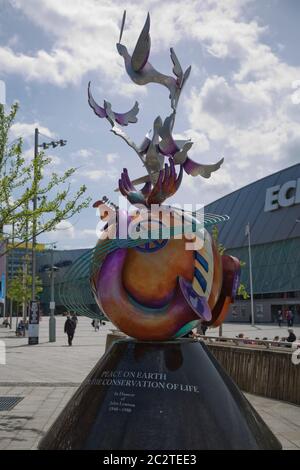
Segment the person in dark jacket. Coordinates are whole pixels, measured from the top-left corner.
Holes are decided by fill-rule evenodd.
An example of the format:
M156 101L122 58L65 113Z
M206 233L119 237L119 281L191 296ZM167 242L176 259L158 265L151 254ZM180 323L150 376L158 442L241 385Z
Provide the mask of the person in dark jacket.
M294 333L293 329L288 329L289 336L286 339L286 341L291 343L295 341L296 341L296 337Z
M64 326L64 331L68 336L68 342L69 346L72 346L72 342L74 335L76 327L76 322L73 321L70 315L68 315Z

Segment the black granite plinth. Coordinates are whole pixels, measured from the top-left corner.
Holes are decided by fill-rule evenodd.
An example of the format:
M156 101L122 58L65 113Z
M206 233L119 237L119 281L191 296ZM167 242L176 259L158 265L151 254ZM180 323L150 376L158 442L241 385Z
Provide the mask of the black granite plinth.
M228 449L281 449L280 443L203 343L187 339L168 342L140 342L132 340L117 340L95 367L79 388L41 442L38 448L45 449L163 450Z

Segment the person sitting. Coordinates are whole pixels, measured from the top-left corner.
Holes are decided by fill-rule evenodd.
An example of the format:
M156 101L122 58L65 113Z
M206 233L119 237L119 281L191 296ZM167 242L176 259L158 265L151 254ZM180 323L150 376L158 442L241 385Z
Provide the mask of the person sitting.
M25 325L23 320L20 320L20 321L17 326L16 335L19 336L24 336L25 329Z
M5 318L3 321L2 325L6 328L10 325L9 324L8 318Z
M273 346L278 346L280 345L276 344L280 342L280 340L279 336L275 336L273 339L273 342L270 344Z
M291 343L295 341L296 341L296 335L294 333L293 329L289 328L291 329L288 329L289 336L286 339L287 342Z
M289 335L290 336L281 338L281 341L284 342L289 343L284 346L286 347L292 347L292 343L296 341L296 335L294 333L293 329L289 328L288 331Z
M242 340L243 341L238 341L237 344L240 345L244 345L245 343L244 338L244 334L242 333L239 334L235 337Z

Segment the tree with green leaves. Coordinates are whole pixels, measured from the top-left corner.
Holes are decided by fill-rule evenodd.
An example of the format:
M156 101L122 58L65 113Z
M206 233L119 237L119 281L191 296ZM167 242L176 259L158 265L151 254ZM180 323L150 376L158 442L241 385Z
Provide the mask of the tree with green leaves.
M29 199L33 197L33 193L28 190L25 194L22 189L25 185L30 184L30 166L25 164L25 160L22 156L22 138L18 139L8 146L9 132L14 121L18 108L18 104L13 104L8 114L5 113L4 106L0 104L0 193L0 231L2 231L4 225L8 225L12 223L23 216L22 211L17 212ZM13 197L20 189L18 197Z
M13 302L16 302L18 310L23 305L27 305L31 299L32 274L28 273L22 268L20 268L14 277L8 281L7 297ZM42 280L37 276L35 277L36 285L36 292L37 298L43 290L42 284Z
M74 216L90 205L90 198L83 198L87 188L83 185L75 192L71 192L70 178L76 173L76 168L71 168L65 171L60 175L51 171L51 176L45 177L46 171L51 163L51 158L47 158L45 154L41 152L29 161L25 160L22 151L22 137L18 138L10 146L8 142L11 128L15 120L19 106L16 102L11 106L10 111L6 114L4 106L0 104L0 238L5 225L15 225L15 238L22 242L31 240L34 234L37 236L43 233L55 230L57 224ZM38 201L37 208L32 207L31 202L35 196Z

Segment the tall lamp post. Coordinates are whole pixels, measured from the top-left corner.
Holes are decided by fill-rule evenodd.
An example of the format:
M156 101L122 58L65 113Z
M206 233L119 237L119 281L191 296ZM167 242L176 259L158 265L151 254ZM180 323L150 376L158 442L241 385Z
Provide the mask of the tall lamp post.
M15 232L15 224L13 221L12 226L12 234L11 238L12 244L12 248L10 256L10 278L13 279L14 259L14 252ZM9 325L10 323L10 329L12 329L12 325L13 309L13 300L11 297L10 302L10 310L9 317L10 315L10 320Z
M60 269L54 265L54 250L56 247L54 244L51 251L51 266L48 270L48 271L50 275L51 293L50 308L49 329L49 342L55 342L56 340L56 329L55 308L55 294L54 285L55 273Z
M34 187L33 208L34 212L37 208L37 186L36 188L37 180L37 167L36 163L37 161L39 148L45 150L52 146L54 148L58 146L66 146L67 141L62 139L54 141L46 142L39 144L39 132L38 128L35 128L34 141L34 170L33 181ZM36 283L35 281L36 267L36 219L34 216L33 221L33 225L32 248L32 300L35 301L36 299Z
M247 226L246 224L245 235L248 236L248 243L249 263L249 268L250 288L251 308L251 326L254 327L255 325L254 310L253 291L252 271L252 266L251 247L251 239L250 226L250 222L248 222Z
M67 141L62 139L54 141L46 142L39 144L39 136L40 134L38 128L35 128L34 141L34 164L33 187L34 191L33 204L33 210L36 211L37 207L38 195L37 197L38 189L37 187L38 169L37 165L39 148L45 150L52 146L54 148L58 146L66 146ZM36 236L37 221L35 215L33 218L32 225L33 234L32 239L32 294L31 311L33 308L35 313L38 309L36 299L36 247L37 235ZM38 344L38 335L37 338L33 343L29 337L29 344ZM53 314L54 322L52 319L52 326L54 323L54 339L55 337L55 323L54 312ZM38 334L38 325L36 325L35 334L39 335ZM52 330L53 332L53 325Z

